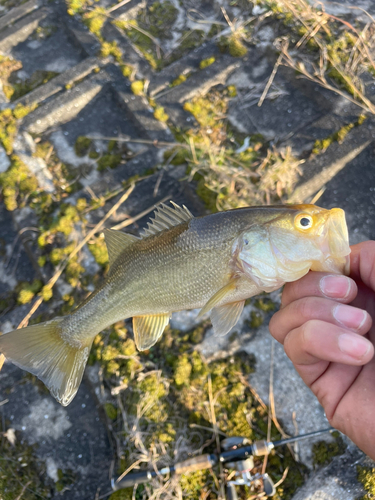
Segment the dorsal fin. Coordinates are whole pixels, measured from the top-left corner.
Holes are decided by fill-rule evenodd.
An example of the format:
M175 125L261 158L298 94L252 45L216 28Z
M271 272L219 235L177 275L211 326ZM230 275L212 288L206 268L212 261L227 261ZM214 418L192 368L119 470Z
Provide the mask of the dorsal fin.
M194 217L189 210L185 206L181 207L171 201L173 208L163 204L157 207L154 213L154 218L148 223L148 227L144 229L141 233L142 238L157 234L157 233L166 229L169 229L182 223L190 220Z
M117 258L123 251L127 247L131 245L136 241L140 240L135 236L118 231L110 229L104 229L105 242L107 247L109 259L109 266L111 267Z

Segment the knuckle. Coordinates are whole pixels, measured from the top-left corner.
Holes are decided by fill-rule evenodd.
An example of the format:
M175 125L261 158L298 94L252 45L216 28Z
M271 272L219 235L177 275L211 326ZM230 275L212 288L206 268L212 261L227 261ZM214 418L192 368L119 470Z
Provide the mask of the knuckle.
M283 344L286 355L293 361L293 354L295 350L295 347L296 341L295 337L298 336L298 332L299 328L296 329L291 331L286 335L286 336L284 340L284 344Z
M271 318L269 324L269 330L272 336L275 337L277 332L280 315L280 312L276 312Z
M331 396L329 388L325 387L321 383L317 384L313 384L310 388L313 392L317 398L319 402L324 409L326 413L327 419L329 420L332 415L331 416L332 411L329 411L331 400Z
M305 297L298 300L296 314L298 314L301 319L306 322L310 320L314 317L314 315L316 312L315 301L313 298L309 297Z
M281 299L281 306L284 307L288 304L293 300L295 296L299 296L295 289L298 289L298 283L296 282L289 282L284 285L284 287Z
M311 319L307 321L301 326L300 344L300 348L305 352L309 352L314 335L317 330L318 326L317 321L313 319Z

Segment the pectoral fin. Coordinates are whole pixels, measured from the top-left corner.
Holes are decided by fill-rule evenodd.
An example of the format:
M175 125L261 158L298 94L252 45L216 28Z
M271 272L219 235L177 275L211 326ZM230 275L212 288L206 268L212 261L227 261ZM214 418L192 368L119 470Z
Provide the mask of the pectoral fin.
M238 321L243 309L245 300L227 304L214 308L211 312L210 318L213 326L215 335L219 336L223 336L227 334L235 325Z
M211 297L205 305L198 314L198 318L202 316L208 312L212 309L224 299L226 295L227 295L236 289L236 285L238 278L234 278Z
M135 342L137 347L140 351L148 349L154 345L158 341L170 319L170 314L151 315L134 317L133 318L133 327Z

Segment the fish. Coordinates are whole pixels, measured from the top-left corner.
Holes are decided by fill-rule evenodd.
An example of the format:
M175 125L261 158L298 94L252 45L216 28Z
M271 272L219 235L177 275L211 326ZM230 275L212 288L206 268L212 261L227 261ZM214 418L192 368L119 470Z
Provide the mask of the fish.
M109 256L109 269L105 282L69 315L0 335L0 352L17 366L37 376L47 387L58 402L66 406L73 400L80 385L93 340L97 334L115 322L132 317L134 339L138 350L148 350L157 342L175 311L201 308L199 317L209 313L215 335L225 335L235 326L241 314L246 299L257 294L276 290L286 283L297 280L310 271L323 271L341 274L349 274L349 240L344 211L340 208L324 209L311 204L246 207L195 217L185 206L163 204L156 208L154 216L139 237L111 229L105 229L104 234Z

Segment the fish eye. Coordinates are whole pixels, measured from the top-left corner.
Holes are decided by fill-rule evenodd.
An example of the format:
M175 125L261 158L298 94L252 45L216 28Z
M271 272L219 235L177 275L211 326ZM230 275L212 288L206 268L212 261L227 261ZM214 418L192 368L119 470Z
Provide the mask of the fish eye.
M299 214L295 219L295 223L298 229L305 230L309 229L312 227L313 223L313 219L310 215L304 214Z

